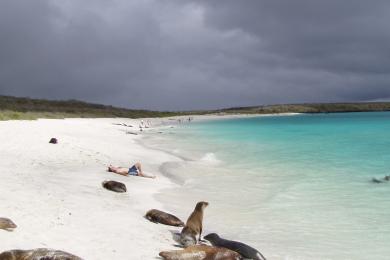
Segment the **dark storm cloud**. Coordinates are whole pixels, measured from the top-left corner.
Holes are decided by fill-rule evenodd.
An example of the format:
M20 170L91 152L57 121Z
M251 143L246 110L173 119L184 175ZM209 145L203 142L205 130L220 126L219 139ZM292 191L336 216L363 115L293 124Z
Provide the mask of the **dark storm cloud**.
M251 0L239 1L233 0L215 1L165 0L112 1L94 0L73 1L67 0L2 0L0 4L0 94L63 99L72 98L134 108L165 109L195 109L278 103L307 102L362 101L390 98L390 33L388 29L390 5L387 1L337 0L322 1L316 0L273 1Z

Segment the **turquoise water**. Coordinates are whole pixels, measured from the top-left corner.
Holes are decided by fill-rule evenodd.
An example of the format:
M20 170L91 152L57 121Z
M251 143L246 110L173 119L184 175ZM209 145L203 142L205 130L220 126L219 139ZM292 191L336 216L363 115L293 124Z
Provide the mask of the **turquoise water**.
M228 238L244 241L254 246L270 259L390 259L390 249L387 243L390 239L390 182L376 185L370 181L373 177L382 178L390 173L390 112L374 113L352 113L258 117L209 121L182 124L174 128L167 128L158 137L152 138L150 144L185 158L184 162L165 164L162 170L179 184L177 189L164 192L158 197L163 201L177 201L168 209L186 215L197 200L206 200L211 203L205 214L205 233L216 232Z

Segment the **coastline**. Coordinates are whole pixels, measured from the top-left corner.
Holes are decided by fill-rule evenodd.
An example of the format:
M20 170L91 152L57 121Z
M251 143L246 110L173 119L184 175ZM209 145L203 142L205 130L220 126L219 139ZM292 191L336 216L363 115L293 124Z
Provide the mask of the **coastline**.
M164 148L173 154L187 155L190 160L169 166L167 170L175 177L183 178L184 182L176 189L163 191L157 198L161 202L169 202L166 207L180 216L188 214L188 208L197 200L205 200L210 202L204 221L204 234L215 232L228 238L246 242L258 249L270 259L361 259L366 253L376 259L386 259L387 250L380 236L387 237L382 226L381 231L370 221L377 219L384 223L388 214L388 202L377 203L380 198L385 198L384 192L388 191L388 186L371 184L372 173L379 178L388 175L383 163L387 157L376 144L384 144L384 136L388 136L389 123L383 123L384 119L390 118L388 114L355 113L357 114L318 115L284 118L261 118L257 128L253 128L258 140L272 149L250 151L232 142L227 146L223 145L225 130L241 134L245 120L233 120L229 122L213 122L196 126L192 129L182 124L184 129L167 129L162 138L152 139L148 143L160 149ZM260 164L255 160L244 162L249 167L234 167L226 154L230 153L237 158L250 159L254 152L261 156ZM378 152L361 156L361 151L366 151L366 144L378 147ZM202 160L212 154L223 163L215 166L212 160ZM219 149L224 147L238 147L238 151L245 150L245 153L233 153L231 149ZM294 234L303 230L302 235L298 240ZM369 235L369 239L350 239ZM234 169L244 170L245 174L238 174ZM378 121L380 128L371 123ZM347 151L346 146L356 149ZM229 123L236 124L229 129ZM248 143L238 138L244 145ZM379 133L372 136L366 133ZM236 193L237 188L245 187ZM323 241L320 243L312 243L312 241ZM316 148L325 146L321 151ZM326 247L332 244L332 250ZM241 198L246 198L243 204ZM352 217L351 211L356 212ZM168 140L164 144L165 136Z
M52 248L69 252L86 259L156 259L160 251L177 249L171 232L179 232L180 228L155 224L148 221L143 217L147 210L155 208L170 212L185 221L197 201L204 200L210 202L204 221L204 234L215 232L220 233L228 238L243 241L257 248L270 259L315 259L327 255L332 259L339 257L359 259L365 249L362 243L367 243L370 249L369 254L379 259L388 254L385 245L374 236L387 235L367 222L364 230L356 230L354 224L364 219L374 219L375 209L372 214L364 209L386 196L387 185L372 186L369 173L352 179L343 172L358 172L348 168L355 163L340 164L340 170L329 176L329 169L321 166L321 162L314 163L307 176L292 174L290 180L280 172L266 168L266 174L256 174L256 178L240 176L241 183L236 183L237 174L232 175L218 151L197 149L202 147L176 145L181 135L169 128L176 126L183 117L143 119L108 118L104 119L45 119L34 121L0 121L0 179L0 216L12 219L18 226L12 233L0 229L0 252L13 249ZM155 180L131 176L127 177L106 172L107 164L128 166L137 161L141 162L145 172L157 175ZM257 182L263 185L255 197L246 204L250 210L254 204L259 211L255 215L239 207L241 198L230 192L234 187L251 183L247 188L248 193L258 189ZM101 188L101 182L105 180L116 180L126 184L128 193L118 194ZM322 222L327 213L322 211L332 204L338 219L334 222ZM319 240L335 244L331 256L326 247L312 242ZM316 209L308 219L300 209L312 204ZM346 239L362 235L371 234L370 240L360 242ZM232 118L228 116L206 117L198 116L195 120L215 120ZM295 239L294 232L297 228L308 230L301 239ZM214 190L216 176L223 176L224 185ZM358 249L353 252L344 251L339 245L343 239L348 247ZM142 122L150 121L151 126L140 133L139 126ZM341 234L335 241L331 235L337 230L349 231ZM352 217L343 211L345 207L359 213ZM388 208L388 202L384 200L373 208ZM307 142L318 140L304 132L297 132L308 138ZM47 143L52 136L58 138L59 143L55 145ZM347 190L349 195L340 201L339 194L344 194ZM295 226L295 219L304 220L299 227ZM288 149L288 142L281 142L283 149ZM338 130L338 116L333 124ZM320 232L309 232L320 227ZM353 191L366 190L362 194ZM247 225L236 225L244 221ZM363 126L365 121L357 121ZM335 175L339 181L334 183ZM262 200L261 207L256 206ZM260 223L256 216L261 216ZM326 193L330 189L335 192ZM220 130L214 133L220 135Z
M0 175L1 179L0 208L0 216L12 219L19 226L12 232L0 231L0 252L13 249L29 249L46 247L66 251L87 259L154 259L161 250L175 249L171 231L181 229L173 227L153 224L144 218L146 211L153 208L167 210L166 204L157 198L159 193L175 188L179 184L161 172L165 163L180 162L184 159L165 151L146 146L143 142L144 135L139 132L141 121L150 121L151 127L143 130L147 131L154 130L159 131L179 124L178 120L184 116L170 118L138 119L112 118L98 119L41 119L33 121L0 121L0 143ZM110 164L124 166L128 166L140 160L145 171L157 175L155 180L138 177L126 177L107 172L106 167ZM128 192L124 194L118 194L105 190L100 184L105 180L116 180L126 184ZM245 117L245 115L209 115L192 117L198 121ZM180 212L172 212L184 221L193 208L192 202L185 208L180 208ZM60 142L54 145L47 142L54 136Z
M138 145L135 140L140 136L126 134L127 128L117 124L138 125L140 120L117 118L113 119L45 119L34 121L0 121L0 140L2 144L0 151L1 200L0 211L1 217L11 218L18 226L13 232L0 231L0 251L15 249L28 249L46 247L67 251L86 259L154 259L161 250L174 249L170 231L176 228L151 223L143 217L147 210L154 208L163 209L163 205L152 197L163 189L174 185L170 180L159 173L158 169L163 162L178 160L174 156ZM139 160L143 165L145 171L157 175L156 180L138 177L126 177L107 172L105 167L109 164L126 166ZM103 180L116 180L126 184L128 192L124 194L117 194L106 190L100 185ZM55 145L47 143L52 136L58 138L59 143Z

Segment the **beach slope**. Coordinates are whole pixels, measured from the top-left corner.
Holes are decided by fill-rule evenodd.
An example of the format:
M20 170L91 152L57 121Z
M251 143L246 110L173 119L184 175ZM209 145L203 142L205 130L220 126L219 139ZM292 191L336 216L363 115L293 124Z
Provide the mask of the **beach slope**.
M159 174L158 169L162 163L179 159L162 152L144 148L135 141L140 135L126 134L126 131L138 131L138 120L124 119L72 119L56 120L18 121L4 121L0 123L0 217L9 217L19 226L12 233L0 229L0 252L12 249L27 249L47 247L70 252L86 259L154 259L160 251L172 248L173 240L169 231L178 228L150 223L143 216L148 209L163 207L152 197L155 193L174 184ZM157 175L156 179L120 176L106 171L108 164L128 166L139 160L143 165L145 172ZM105 190L100 183L105 180L116 180L126 184L128 192L120 194ZM58 144L48 144L51 137L58 138Z

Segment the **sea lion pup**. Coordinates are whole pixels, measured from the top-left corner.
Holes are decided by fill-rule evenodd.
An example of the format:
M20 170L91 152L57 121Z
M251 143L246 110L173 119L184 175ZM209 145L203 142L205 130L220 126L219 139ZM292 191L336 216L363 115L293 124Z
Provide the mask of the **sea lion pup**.
M267 259L259 252L259 251L243 243L235 241L229 240L224 239L220 237L215 233L212 233L205 236L204 239L210 241L213 246L215 246L227 248L234 251L238 253L246 259L263 260Z
M11 230L17 227L17 226L13 221L7 218L0 218L0 229L3 229L9 231L13 231Z
M126 192L127 190L125 184L121 183L122 182L112 181L104 181L102 184L103 187L109 190L116 192Z
M174 226L184 227L184 224L180 219L173 215L156 209L151 209L146 213L145 217L149 220L155 223L159 223L167 225Z
M0 254L0 260L83 260L83 259L77 256L68 253L63 251L43 248L38 248L40 249L26 250L14 250L6 251Z
M243 258L238 253L228 249L224 248L214 247L206 245L196 245L187 247L183 250L179 250L163 251L159 253L162 258L168 260L238 260Z
M197 203L195 208L187 220L186 224L182 230L180 236L180 243L187 247L191 245L195 245L197 242L196 236L199 235L198 241L199 239L200 241L202 231L203 213L204 209L208 206L209 202L207 202L202 201Z

